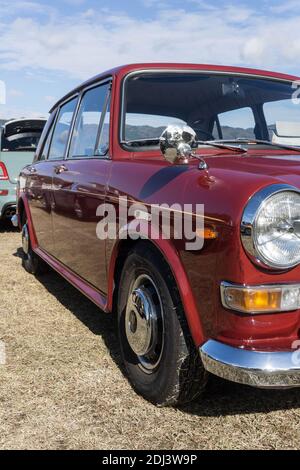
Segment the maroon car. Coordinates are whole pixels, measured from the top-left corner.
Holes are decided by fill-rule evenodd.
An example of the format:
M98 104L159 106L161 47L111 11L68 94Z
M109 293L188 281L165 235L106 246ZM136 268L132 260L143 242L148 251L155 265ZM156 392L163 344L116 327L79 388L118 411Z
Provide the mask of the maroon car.
M300 155L300 130L299 81L297 77L251 69L189 64L137 64L110 70L86 82L61 99L52 109L37 150L34 162L23 170L19 179L17 223L22 230L25 269L35 275L45 261L105 312L117 312L121 353L130 380L135 390L153 403L168 405L184 403L197 397L205 387L208 372L236 382L264 388L300 386Z

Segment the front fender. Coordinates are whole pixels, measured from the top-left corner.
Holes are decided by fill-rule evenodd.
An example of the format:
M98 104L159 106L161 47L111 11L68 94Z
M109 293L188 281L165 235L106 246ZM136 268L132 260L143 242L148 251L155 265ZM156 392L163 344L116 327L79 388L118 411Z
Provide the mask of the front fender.
M161 233L152 229L152 238L148 238L149 227L147 221L140 221L138 234L136 231L135 224L132 222L122 228L122 232L126 232L131 235L136 235L140 239L145 239L159 250L172 271L183 305L186 317L194 342L197 347L205 342L205 338L200 316L190 285L188 278L178 252L172 242L173 240L163 239ZM122 239L117 239L114 244L111 251L108 262L108 309L112 311L113 301L114 283L117 259L120 253L121 245L126 244L126 240Z

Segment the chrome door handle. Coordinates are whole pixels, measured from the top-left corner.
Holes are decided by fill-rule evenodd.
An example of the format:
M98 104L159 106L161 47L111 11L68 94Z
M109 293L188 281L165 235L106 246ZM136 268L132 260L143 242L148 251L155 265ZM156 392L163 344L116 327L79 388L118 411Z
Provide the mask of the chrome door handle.
M56 174L60 174L66 171L68 171L68 170L66 166L62 164L63 165L60 165L56 166L54 170Z

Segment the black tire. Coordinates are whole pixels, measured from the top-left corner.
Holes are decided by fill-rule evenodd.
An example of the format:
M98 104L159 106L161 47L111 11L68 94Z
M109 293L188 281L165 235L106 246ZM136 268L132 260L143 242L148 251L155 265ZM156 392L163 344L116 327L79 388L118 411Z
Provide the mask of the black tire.
M150 245L140 242L128 256L126 260L121 274L118 295L118 322L121 353L129 379L134 389L141 395L149 401L160 406L174 406L187 403L197 398L204 389L207 381L207 374L204 369L197 350L192 340L179 294L174 278L167 264L160 254ZM162 331L158 336L157 320L155 324L156 338L156 348L151 349L151 354L142 356L137 354L132 348L129 342L136 333L136 310L129 312L137 306L137 294L139 287L132 292L133 288L140 278L142 282L142 292L152 292L154 296L153 304L161 314L162 320L159 326ZM133 315L133 330L130 315ZM154 369L148 370L149 365ZM158 312L155 318L159 318ZM152 282L156 284L151 287ZM145 285L149 281L149 286Z
M22 236L22 242L23 250L22 265L27 272L31 274L36 275L43 274L46 270L46 266L44 262L34 253L31 247L31 242L28 227L27 217L25 212L22 219L22 228L21 232ZM25 244L24 243L24 238L28 236L27 245L24 249Z

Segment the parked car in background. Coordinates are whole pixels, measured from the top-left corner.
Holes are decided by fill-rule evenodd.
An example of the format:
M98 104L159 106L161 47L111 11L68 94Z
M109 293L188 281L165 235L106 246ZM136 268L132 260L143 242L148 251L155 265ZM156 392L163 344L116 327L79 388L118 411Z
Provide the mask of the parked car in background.
M136 391L152 402L161 405L175 405L195 399L205 387L208 372L239 383L266 388L300 386L300 362L296 353L300 337L300 150L296 145L300 136L300 107L297 98L299 79L293 76L241 68L185 64L138 64L110 70L86 82L62 98L52 109L33 162L21 171L18 193L18 217L13 220L22 228L23 264L28 272L37 273L43 261L47 263L106 312L117 311L121 354L130 380ZM179 237L175 223L178 215L192 216L192 224L203 223L194 233L203 241L196 249L189 246L186 232ZM154 220L150 211L162 203L170 214L171 236L166 236L164 223L161 218ZM106 238L102 236L102 225L112 208L116 216L115 226L108 218ZM121 207L125 200L130 208L143 205L125 218ZM204 205L204 214L198 213L198 204Z
M37 145L46 121L45 119L19 119L7 122L1 127L0 143L1 147L0 152L0 220L10 220L16 211L16 195L17 179L22 168L32 161Z

